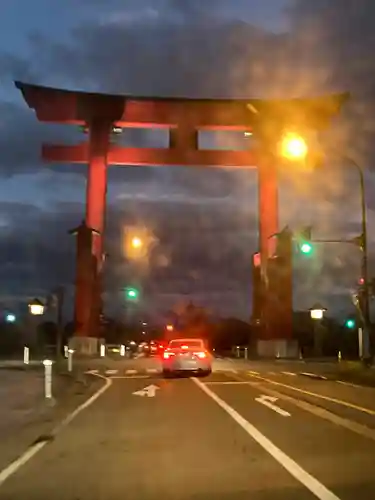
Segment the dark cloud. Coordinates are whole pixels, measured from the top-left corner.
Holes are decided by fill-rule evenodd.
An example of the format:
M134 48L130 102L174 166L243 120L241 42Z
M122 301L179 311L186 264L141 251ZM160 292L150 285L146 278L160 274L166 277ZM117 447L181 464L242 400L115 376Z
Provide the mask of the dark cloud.
M109 205L107 213L108 223L106 235L106 249L109 254L106 273L106 289L113 298L129 279L140 280L145 289L157 294L174 293L174 294L208 292L219 289L243 292L249 288L250 261L247 254L256 250L256 236L252 230L255 221L249 217L248 224L239 218L235 206L231 209L218 206L204 208L197 206L172 205L168 203L136 203L128 201L120 206ZM59 284L72 285L74 281L74 238L68 235L68 230L76 226L82 218L83 205L74 203L62 203L53 207L54 211L44 211L32 205L9 203L1 203L0 212L8 215L1 220L0 257L2 264L0 272L0 296L18 293L32 294L35 289L47 292ZM147 260L132 262L124 257L123 231L130 227L148 228L154 242ZM158 307L158 296L153 296L154 307Z
M75 27L67 43L48 40L37 34L30 36L30 59L6 54L0 56L3 80L8 82L13 78L69 88L146 95L217 97L300 96L346 89L354 91L354 99L333 130L329 142L342 152L353 154L365 165L371 151L371 138L375 127L373 119L374 64L372 60L374 37L370 21L374 6L372 1L347 2L345 10L339 0L296 1L290 12L291 33L276 35L237 20L226 20L223 14L225 2L215 2L215 13L204 2L164 1L152 10L151 2L95 1L98 8L102 6L100 18ZM114 208L108 209L108 288L119 288L130 271L120 251L121 227L125 224L144 224L151 228L157 241L151 263L145 275L151 291L158 289L170 293L193 290L244 290L249 298L250 254L256 248L254 230L257 221L250 211L245 225L243 213L219 204L200 206L165 203L130 202L126 197ZM33 207L3 206L3 212L12 219L0 245L0 253L4 262L2 283L11 283L10 287L23 287L26 282L47 288L56 282L73 278L73 245L65 231L81 220L82 206L64 205L51 215ZM2 123L0 137L2 159L0 171L3 175L39 170L39 149L42 141L70 142L79 138L78 133L36 123L36 118L17 94L18 104L1 103ZM129 195L128 183L155 182L155 199L173 191L173 186L184 186L184 195L194 197L226 198L234 193L245 177L229 172L181 169L169 173L158 169L111 169L111 183L124 183L124 191ZM336 272L334 249L325 248L330 264L319 264L306 279L306 290L315 288L324 281L324 286L343 290L354 280L356 256L343 254ZM132 131L124 138L134 144L151 145L161 140L144 131ZM347 191L337 185L328 195L342 204ZM351 273L347 281L341 279L350 267ZM350 227L337 227L337 234ZM67 171L62 165L57 171Z

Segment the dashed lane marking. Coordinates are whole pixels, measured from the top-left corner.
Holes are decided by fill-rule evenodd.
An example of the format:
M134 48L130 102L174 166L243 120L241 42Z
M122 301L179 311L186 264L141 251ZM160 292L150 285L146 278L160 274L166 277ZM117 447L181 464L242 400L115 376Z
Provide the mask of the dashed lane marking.
M351 387L358 388L373 389L373 387L367 386L363 386L356 384L344 381L337 380L336 382L342 385L348 386Z
M292 376L297 376L297 374L293 372L284 371L280 372L285 375Z
M137 374L138 372L137 370L133 369L127 369L125 372L126 376L127 375Z
M248 371L249 374L255 375L259 375L260 373L256 371Z
M151 369L147 369L146 372L150 374L154 373L158 373L161 371L156 368L149 368Z
M249 382L245 381L239 381L235 380L237 381L209 381L203 383L206 385L249 385Z
M326 377L322 375L317 374L309 372L300 372L300 376L301 375L312 378L317 379L323 380L327 380L327 377Z
M107 375L115 375L117 374L119 370L113 369L108 369L110 370L106 370L105 373Z

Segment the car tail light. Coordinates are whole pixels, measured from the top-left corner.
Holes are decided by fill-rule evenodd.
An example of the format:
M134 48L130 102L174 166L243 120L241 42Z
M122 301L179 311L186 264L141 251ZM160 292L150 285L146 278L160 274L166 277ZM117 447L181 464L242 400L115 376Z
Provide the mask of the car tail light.
M198 353L194 353L198 358L203 359L207 357L206 353L204 352L196 352Z
M163 358L165 359L169 359L170 357L174 356L174 353L173 352L169 352L165 351L163 354Z

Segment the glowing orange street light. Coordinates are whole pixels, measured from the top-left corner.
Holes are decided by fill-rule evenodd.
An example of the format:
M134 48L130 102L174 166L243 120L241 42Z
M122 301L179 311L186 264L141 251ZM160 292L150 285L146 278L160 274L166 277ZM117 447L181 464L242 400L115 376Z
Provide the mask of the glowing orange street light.
M305 159L307 155L308 151L308 146L306 140L301 136L297 134L293 133L286 133L282 138L280 144L280 153L283 158L294 161L299 161Z
M173 331L174 329L173 325L169 324L166 326L167 331Z
M138 249L142 247L143 243L141 239L137 236L134 236L131 241L131 245L134 249Z

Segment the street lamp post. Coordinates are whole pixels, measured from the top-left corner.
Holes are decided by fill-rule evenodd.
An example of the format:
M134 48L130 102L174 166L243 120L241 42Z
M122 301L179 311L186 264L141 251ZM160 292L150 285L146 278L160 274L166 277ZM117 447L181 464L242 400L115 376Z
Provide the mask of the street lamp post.
M370 316L369 293L368 264L367 233L367 218L364 173L362 167L350 156L342 155L333 151L334 156L339 156L355 167L359 175L360 191L361 215L361 233L359 241L362 253L361 264L361 275L363 286L359 296L359 307L361 311L365 336L367 337L368 345L370 345L370 326L371 320ZM297 134L291 133L287 133L281 139L279 152L282 157L290 161L299 161L305 159L310 151L307 143L303 137Z
M30 335L32 338L32 342L34 346L38 346L39 342L38 341L38 324L39 326L41 316L43 316L45 308L44 304L40 300L35 298L28 304L29 314L27 318L27 323L31 331L29 334L29 338L28 345L30 341Z
M323 318L324 314L327 310L327 309L323 307L319 304L315 304L310 310L310 314L311 318L314 322L314 351L316 356L321 355L321 343L320 330L321 322Z

